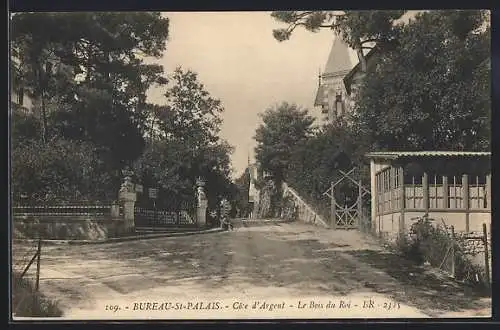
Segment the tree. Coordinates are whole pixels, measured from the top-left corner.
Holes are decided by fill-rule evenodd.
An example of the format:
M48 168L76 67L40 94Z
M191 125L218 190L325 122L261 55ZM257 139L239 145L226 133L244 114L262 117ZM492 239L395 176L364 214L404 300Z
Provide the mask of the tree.
M330 29L344 40L354 51L355 49L364 72L367 68L364 50L373 48L373 43L376 43L379 48L389 47L393 44L395 35L400 30L400 25L394 24L396 20L400 19L406 12L405 10L374 10L372 11L275 11L270 15L278 21L288 24L287 28L282 28L273 30L274 37L279 41L287 40L291 37L292 33L297 27L301 26L312 32L316 32L322 28L326 28Z
M146 90L153 85L166 83L161 65L144 63L145 57L160 57L165 49L168 33L169 21L157 12L83 13L21 13L11 16L12 86L17 91L23 91L35 100L35 113L40 115L40 121L33 116L21 116L13 111L13 152L19 161L13 162L13 185L22 190L28 190L34 187L42 192L51 189L63 194L47 181L38 180L30 164L44 164L54 177L54 184L62 183L62 188L67 186L76 191L85 191L87 182L70 179L80 177L82 168L89 167L89 183L95 182L97 191L109 176L112 184L103 186L107 193L116 194L118 181L121 175L119 171L124 165L133 161L142 153L146 126L150 108L146 103ZM27 173L43 184L33 186L26 183ZM92 162L79 158L86 153ZM35 139L41 139L42 145L37 144ZM78 154L72 155L71 150Z
M415 21L401 29L396 37L400 44L393 50L384 52L378 62L367 72L356 101L355 111L357 127L375 144L370 147L376 149L409 150L489 150L491 109L490 96L490 26L485 24L485 12L477 10L448 10L446 11L431 11L417 15Z
M77 125L85 119L79 116L92 117L86 110L106 113L101 118L116 116L120 112L127 115L131 125L122 125L127 129L114 131L117 137L129 132L133 135L144 129L146 91L153 84L164 84L163 68L155 64L144 64L144 57L160 57L165 48L168 34L168 20L156 12L112 13L23 13L12 16L11 27L13 66L13 88L22 88L35 99L40 101L42 124L42 139L47 142L49 130L47 103L59 99L52 105L58 110L63 110L70 113L64 115L66 123ZM84 126L85 134L90 140L100 140L91 136L96 131L93 127ZM114 142L100 141L108 148L108 152L113 152ZM94 119L94 125L106 126L109 122L99 123ZM117 158L125 156L118 153ZM92 105L86 103L89 98Z
M250 173L250 169L246 168L244 172L240 176L234 180L234 184L236 189L235 194L235 204L242 213L241 213L243 217L246 217L249 212L250 212L249 207L250 206L249 202L249 198L250 180L251 180Z
M340 178L340 174L339 170L348 171L354 166L364 171L364 154L366 150L363 143L359 143L359 136L348 127L334 124L330 124L305 141L295 146L292 151L288 177L287 182L305 196L309 196L313 200L319 200L324 199L323 193L329 188L331 182ZM367 182L367 177L364 176L365 182Z
M198 77L196 73L189 70L185 71L178 66L171 76L171 84L167 85L167 90L165 94L166 100L166 105L159 110L157 114L159 124L159 128L162 132L164 137L168 139L178 139L184 141L190 145L193 150L209 145L217 143L219 140L218 134L222 123L221 115L224 110L220 100L211 97L203 84L198 81Z
M162 188L164 198L175 196L180 200L187 200L194 196L194 188L197 177L203 177L206 181L206 189L210 207L215 207L220 194L231 194L230 169L230 161L229 157L233 149L227 142L221 139L218 135L222 121L221 114L224 110L220 101L212 97L199 80L196 73L177 68L172 75L165 93L165 104L152 106L151 111L152 115L148 131L150 138L144 154L135 163L136 172L141 180L147 184L157 185Z
M289 104L284 102L276 106L268 108L261 116L263 123L258 127L254 138L257 142L257 146L255 150L257 160L260 164L262 169L271 172L276 182L278 183L285 179L290 161L290 153L294 146L307 138L312 133L312 126L314 119L308 115L308 111L294 104Z
M104 165L96 151L95 147L88 143L55 139L49 144L36 140L19 142L17 146L12 151L12 196L14 200L19 201L21 196L25 196L25 202L48 202L80 200L84 199L93 200L104 200L115 199L118 188L111 178L103 169Z

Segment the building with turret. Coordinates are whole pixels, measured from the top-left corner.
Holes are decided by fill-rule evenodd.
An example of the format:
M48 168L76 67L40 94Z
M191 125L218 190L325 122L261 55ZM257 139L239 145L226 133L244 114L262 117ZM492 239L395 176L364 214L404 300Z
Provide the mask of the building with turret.
M323 73L320 73L318 79L318 87L315 99L314 106L319 108L322 116L319 124L326 124L341 119L348 119L347 115L353 111L355 96L359 89L364 73L359 62L354 66L351 57L352 50L337 36L334 41ZM374 64L377 52L375 47L365 54L366 61L368 67Z
M323 116L321 122L326 123L333 121L337 118L343 116L348 110L349 103L347 97L347 92L343 80L346 75L352 70L353 66L349 52L349 47L338 37L334 40L324 71L319 75L318 88L315 99L314 106L319 107Z

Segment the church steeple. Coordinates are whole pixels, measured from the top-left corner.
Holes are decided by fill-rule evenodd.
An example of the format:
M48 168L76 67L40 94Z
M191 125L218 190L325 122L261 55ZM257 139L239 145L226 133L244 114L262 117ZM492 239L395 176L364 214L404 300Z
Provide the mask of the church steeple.
M344 74L352 69L353 65L350 58L349 51L349 47L343 41L340 37L336 36L334 41L326 64L325 69L323 76L331 75Z
M326 63L324 72L319 77L319 84L314 106L321 106L322 110L321 112L328 115L329 121L339 116L343 116L345 112L345 104L346 98L345 87L343 83L343 78L352 70L353 66L349 52L349 47L340 37L336 36L334 40Z

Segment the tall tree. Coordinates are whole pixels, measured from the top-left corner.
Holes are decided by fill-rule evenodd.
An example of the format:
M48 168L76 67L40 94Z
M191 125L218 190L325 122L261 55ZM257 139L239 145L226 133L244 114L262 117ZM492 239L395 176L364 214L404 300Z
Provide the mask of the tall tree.
M291 151L295 145L304 140L309 136L312 131L312 125L315 119L308 115L308 110L302 108L295 104L289 104L284 102L276 106L268 108L261 116L263 123L258 127L254 138L257 142L257 146L255 150L257 160L260 164L261 168L272 173L276 182L280 182L285 179L290 160Z
M213 206L217 201L218 195L230 192L230 161L229 157L232 151L232 147L219 137L220 127L222 121L221 114L224 110L220 100L212 97L199 80L197 74L191 71L177 68L170 77L165 96L165 104L152 107L154 115L150 122L149 130L150 138L146 151L138 160L135 165L138 174L143 181L162 187L166 195L177 196L182 199L187 199L194 194L193 188L196 180L200 175L207 181L207 193L209 200L209 206Z
M12 87L18 91L23 91L35 101L35 113L41 114L39 123L33 120L33 116L23 117L13 113L13 147L31 151L39 146L34 142L26 143L37 137L46 145L40 152L40 158L34 162L45 163L44 156L61 150L62 158L56 158L64 163L65 156L70 164L79 164L66 151L73 148L78 151L82 142L91 157L98 157L87 165L96 167L89 172L97 179L100 175L111 175L115 186L110 190L115 194L120 174L119 169L139 156L144 148L144 133L151 108L146 103L146 91L153 84L166 84L161 65L145 63L145 57L159 58L166 47L169 23L168 19L155 12L83 13L19 13L11 16L11 71ZM50 168L67 181L80 175L78 166L64 167L57 164ZM13 176L13 181L24 182L17 174L30 170L28 162L18 161ZM51 186L38 186L42 190L58 190L59 181L55 181Z
M106 126L109 122L98 123L99 119L111 118L122 112L131 125L123 125L124 130L115 130L116 135L121 136L131 132L144 130L146 90L154 83L164 84L163 68L155 64L144 64L144 57L160 57L165 48L168 34L168 20L156 12L112 13L23 13L12 16L11 25L13 68L13 85L17 88L22 88L41 104L41 115L43 123L43 138L47 140L49 116L46 105L57 97L63 101L55 104L56 110L65 110L64 122L75 125L83 121L92 126L83 126L84 135L91 140L100 140L91 134L97 131L96 126ZM79 116L93 117L88 111L97 111L104 114L90 122ZM99 141L108 147L108 151L112 153L113 142ZM118 158L125 156L119 153Z
M341 37L348 45L356 51L364 72L367 68L365 54L365 50L372 48L375 42L380 48L382 48L392 45L395 35L401 26L393 23L405 14L406 10L374 10L372 11L275 11L270 15L278 21L289 25L285 28L282 28L273 30L274 37L279 41L288 40L291 36L293 31L300 26L312 32L316 32L323 28L331 29L335 33Z
M367 73L357 98L355 112L358 129L374 142L373 148L399 150L445 149L456 150L489 150L491 109L490 96L490 28L486 21L487 12L476 10L447 10L426 12L416 16L416 20L401 29L396 36L400 43L395 49L383 53L379 61Z

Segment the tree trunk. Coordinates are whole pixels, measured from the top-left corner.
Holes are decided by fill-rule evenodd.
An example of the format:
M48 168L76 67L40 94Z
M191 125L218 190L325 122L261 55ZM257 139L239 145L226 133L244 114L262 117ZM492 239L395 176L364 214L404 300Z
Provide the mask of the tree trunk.
M40 89L38 95L40 98L41 103L42 135L42 142L45 144L47 141L47 116L46 112L45 95L45 81L42 68L42 65L39 61L37 64L37 72L39 87Z
M41 102L42 122L42 140L44 144L47 142L47 128L48 124L47 121L47 117L45 101L44 90L42 90L41 95Z

